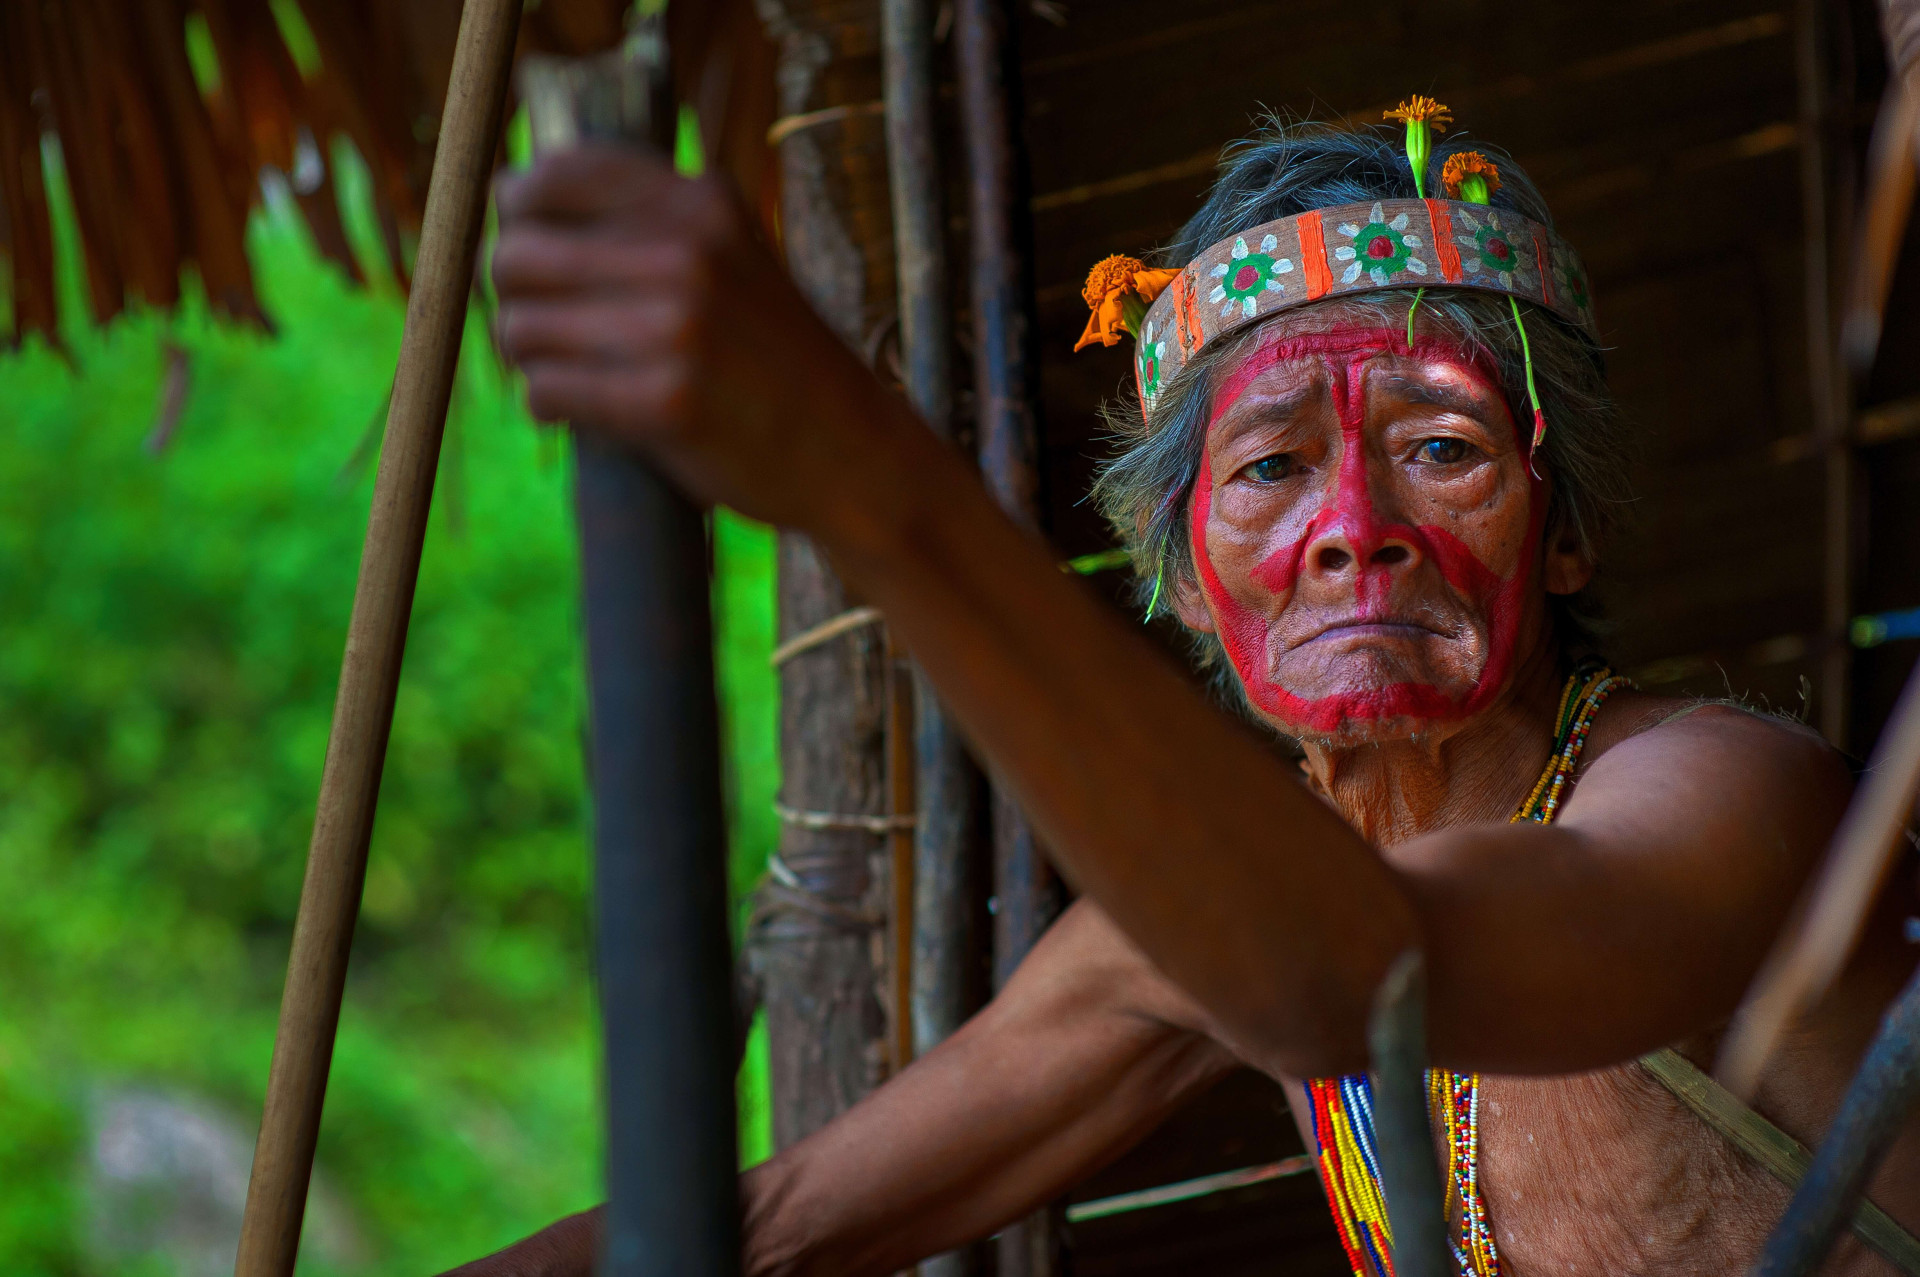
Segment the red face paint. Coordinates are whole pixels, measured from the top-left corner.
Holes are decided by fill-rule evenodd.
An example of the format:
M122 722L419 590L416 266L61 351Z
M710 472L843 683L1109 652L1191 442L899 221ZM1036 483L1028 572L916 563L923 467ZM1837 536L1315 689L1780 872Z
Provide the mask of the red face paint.
M1510 675L1545 504L1539 483L1528 492L1528 534L1512 576L1502 579L1487 566L1447 527L1386 522L1375 509L1367 466L1364 379L1368 362L1382 355L1408 356L1447 365L1497 394L1498 378L1481 360L1427 337L1408 347L1403 335L1387 329L1343 329L1273 341L1256 350L1227 376L1216 396L1210 429L1259 376L1279 362L1320 359L1341 433L1340 461L1332 485L1295 540L1268 553L1245 574L1264 599L1243 600L1223 583L1206 544L1213 499L1211 457L1204 452L1190 510L1190 536L1197 568L1228 654L1253 704L1285 725L1314 734L1331 734L1350 721L1458 719L1476 713L1496 696ZM1367 679L1372 662L1356 653L1337 661L1351 669L1348 685L1310 697L1284 687L1274 671L1289 650L1281 622L1294 602L1309 555L1335 547L1352 554L1352 603L1335 627L1391 622L1396 571L1402 576L1401 603L1433 607L1433 600L1408 600L1409 563L1429 559L1454 595L1439 609L1460 615L1463 632L1481 631L1486 649L1477 674L1464 692L1426 682ZM1404 551L1395 557L1378 553L1389 544Z

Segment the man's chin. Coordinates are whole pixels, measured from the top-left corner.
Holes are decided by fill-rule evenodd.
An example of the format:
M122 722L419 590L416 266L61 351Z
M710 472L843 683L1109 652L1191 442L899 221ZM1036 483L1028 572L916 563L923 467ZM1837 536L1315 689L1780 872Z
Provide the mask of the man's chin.
M1454 680L1415 677L1342 680L1330 686L1310 684L1296 691L1278 682L1254 702L1265 718L1284 733L1303 739L1338 746L1385 743L1432 733L1467 716L1474 685L1458 686Z

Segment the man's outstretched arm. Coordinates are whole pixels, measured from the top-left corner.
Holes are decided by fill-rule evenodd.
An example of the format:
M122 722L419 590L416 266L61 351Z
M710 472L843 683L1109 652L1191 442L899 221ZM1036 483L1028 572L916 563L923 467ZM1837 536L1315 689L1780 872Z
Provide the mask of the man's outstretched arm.
M1000 781L1028 813L1065 874L1269 1072L1317 1077L1366 1067L1366 1017L1381 976L1409 948L1428 953L1431 1047L1440 1063L1503 1072L1560 1072L1608 1065L1704 1028L1729 1012L1846 801L1846 775L1814 746L1773 728L1706 719L1652 731L1598 761L1567 806L1563 828L1447 829L1425 836L1419 855L1385 857L1304 788L1272 749L1216 710L1146 638L1056 569L1044 546L1003 517L967 466L821 324L718 186L684 181L647 157L582 149L550 157L500 194L502 230L494 262L506 352L523 369L536 416L589 422L653 458L695 493L814 535L851 586L884 611ZM1593 1011L1579 1035L1555 1035L1570 1011ZM1498 899L1499 917L1474 916L1461 903Z
M826 1127L741 1177L747 1277L854 1277L884 1274L992 1232L1052 1199L1143 1137L1182 1103L1235 1066L1235 1057L1209 1037L1197 1008L1159 974L1098 910L1084 903L1073 908L1043 939L997 999L949 1040ZM499 1254L454 1271L460 1277L588 1277L598 1229L597 1211L575 1215Z

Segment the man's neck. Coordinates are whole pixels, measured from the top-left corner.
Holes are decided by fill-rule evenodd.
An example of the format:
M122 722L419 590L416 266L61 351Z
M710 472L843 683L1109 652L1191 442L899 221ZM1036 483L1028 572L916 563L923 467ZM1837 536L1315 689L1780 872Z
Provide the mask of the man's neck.
M1407 737L1353 746L1306 743L1306 769L1312 784L1332 801L1356 830L1376 845L1391 845L1443 826L1506 819L1524 798L1546 764L1552 745L1553 720L1563 685L1551 645L1543 644L1515 671L1507 690L1471 719Z

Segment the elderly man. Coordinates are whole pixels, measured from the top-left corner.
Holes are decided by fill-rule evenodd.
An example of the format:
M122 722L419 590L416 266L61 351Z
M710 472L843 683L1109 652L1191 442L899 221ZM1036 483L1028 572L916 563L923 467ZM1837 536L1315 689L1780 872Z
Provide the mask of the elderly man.
M1173 609L1243 714L1222 713L1138 631L1057 570L1044 547L1003 519L970 472L814 318L720 188L610 150L557 155L500 191L502 337L541 419L585 421L656 460L699 496L808 533L910 644L998 779L1018 797L1081 896L993 1003L953 1038L818 1133L744 1176L748 1270L756 1274L882 1274L1000 1227L1097 1169L1231 1067L1249 1063L1285 1083L1357 1274L1390 1271L1377 1183L1368 1179L1365 1022L1382 975L1409 950L1427 962L1433 1107L1461 1273L1727 1274L1753 1258L1788 1192L1679 1103L1639 1058L1704 1061L1847 802L1848 771L1809 731L1733 707L1636 693L1592 659L1582 598L1619 493L1621 446L1603 383L1580 266L1510 160L1426 145L1429 104L1413 103L1405 151L1395 133L1287 127L1240 146L1159 273L1113 262L1090 286L1095 339L1137 336L1138 390L1099 494L1135 559L1147 606ZM1882 1008L1912 965L1888 901L1835 992L1770 1066L1755 1107L1803 1143L1817 1141ZM586 1273L594 1228L586 1214L472 1267L492 1275ZM1903 1224L1920 1224L1920 1140L1908 1129L1869 1190ZM1893 1271L1849 1240L1829 1272ZM1298 765L1273 747L1275 733L1300 742Z

